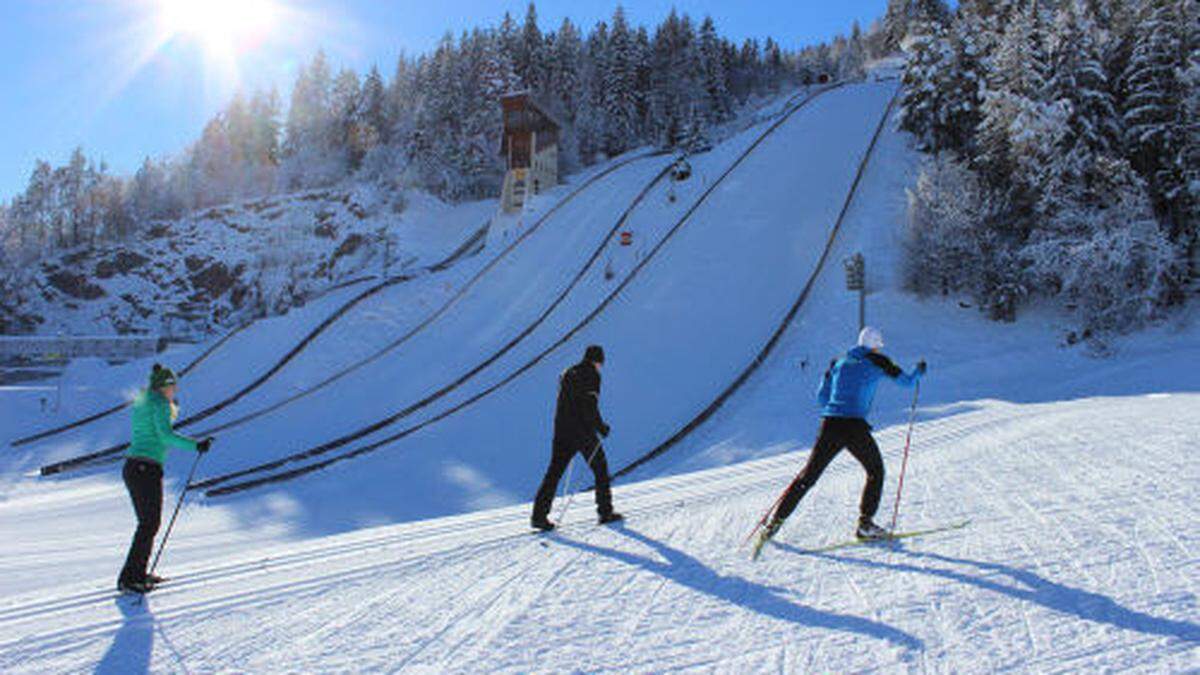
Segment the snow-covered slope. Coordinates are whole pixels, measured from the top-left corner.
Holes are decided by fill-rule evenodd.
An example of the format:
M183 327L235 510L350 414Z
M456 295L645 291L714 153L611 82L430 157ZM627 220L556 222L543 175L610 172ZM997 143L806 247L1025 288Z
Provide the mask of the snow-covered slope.
M345 501L343 490L364 491L377 484L380 500L354 500L369 512L404 518L422 517L526 499L537 485L537 467L548 448L556 374L579 357L587 343L603 343L611 354L605 372L605 413L613 420L614 432L608 443L611 460L617 464L646 446L663 440L705 406L752 357L783 316L814 267L874 131L895 87L889 84L866 84L824 93L793 117L739 165L605 311L537 367L460 414L358 460L303 479L304 500ZM328 516L357 521L356 505ZM400 460L405 466L403 480L389 474ZM406 383L384 377L401 392ZM451 395L447 406L470 392ZM482 378L480 385L504 373Z
M417 191L388 195L368 185L331 188L262 199L202 210L172 222L157 223L135 241L73 251L38 263L23 294L0 301L0 331L79 334L144 333L169 337L209 336L254 318L280 314L342 281L381 271L384 251L378 233L386 230L393 239L389 261L394 271L439 258L492 215L494 203L489 200L451 207Z
M978 402L967 411L917 426L918 449L907 483L901 527L920 528L973 518L965 530L912 540L895 549L861 548L812 555L804 550L849 535L861 474L856 464L838 461L758 563L751 563L739 542L803 457L793 454L619 488L615 499L631 519L624 529L595 528L583 497L572 502L563 533L545 538L521 533L526 506L267 546L268 528L233 533L225 509L189 509L165 562L175 581L138 606L115 600L96 576L119 566L122 542L110 524L127 518L124 496L113 483L90 478L55 492L32 485L0 506L9 548L0 565L6 591L0 606L0 669L9 672L97 670L101 672L398 670L409 672L718 671L848 672L878 669L933 672L1070 671L1187 672L1200 666L1196 586L1197 464L1183 459L1200 431L1196 392L1037 404ZM895 448L904 430L892 427L879 434L882 446Z
M717 414L679 444L618 484L615 503L630 519L623 529L595 528L590 494L556 502L567 527L549 538L525 534L531 493L545 465L556 373L593 340L609 347L602 406L615 431L607 446L617 469L692 417L752 359L802 288L895 83L850 86L818 97L750 155L624 287L619 286L649 249L612 250L613 279L589 272L544 323L492 366L410 422L430 418L498 382L556 341L616 288L613 302L548 358L473 406L377 451L286 483L212 500L190 495L161 568L176 580L139 606L114 600L109 590L133 527L127 496L112 472L44 483L7 472L0 502L0 536L12 544L0 560L0 669L6 672L166 670L498 672L622 671L1079 671L1189 672L1200 669L1196 555L1200 514L1191 504L1200 469L1189 453L1200 432L1200 372L1186 366L1200 357L1195 315L1113 342L1114 354L1101 360L1062 345L1055 316L1033 310L1011 325L994 324L953 300L917 300L898 291L894 275L913 155L893 124L886 127L823 270L777 349ZM818 555L806 550L850 537L863 472L849 457L839 457L757 564L741 544L750 528L804 462L816 426L812 395L824 365L852 341L857 314L839 262L857 250L868 259L868 320L884 328L890 354L906 366L925 356L932 368L923 385L899 524L903 531L972 520L966 529L907 540L897 548L851 548ZM279 453L271 440L325 424L324 438L353 426L354 416L405 404L404 386L428 386L446 374L411 360L368 390L330 397L319 417L222 444L203 461L230 467ZM694 163L697 183L680 185L676 204L656 191L628 216L636 242L655 241L737 153L723 145ZM872 417L889 472L881 521L889 520L911 393L884 384ZM507 326L503 309L481 301L446 325L497 325L496 333L456 333L475 357L523 324L551 294L532 291ZM601 237L619 213L589 219L553 238ZM167 468L170 495L176 494L191 457L177 452ZM522 263L504 293L516 294L531 263ZM630 204L628 190L601 208ZM545 272L561 288L568 271Z

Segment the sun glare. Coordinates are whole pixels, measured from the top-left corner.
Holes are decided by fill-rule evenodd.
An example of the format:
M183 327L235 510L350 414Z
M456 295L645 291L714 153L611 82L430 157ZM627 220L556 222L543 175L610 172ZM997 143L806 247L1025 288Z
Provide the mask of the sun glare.
M268 36L278 23L279 7L271 0L159 0L160 19L164 32L171 36L185 36L196 40L212 56L231 58Z

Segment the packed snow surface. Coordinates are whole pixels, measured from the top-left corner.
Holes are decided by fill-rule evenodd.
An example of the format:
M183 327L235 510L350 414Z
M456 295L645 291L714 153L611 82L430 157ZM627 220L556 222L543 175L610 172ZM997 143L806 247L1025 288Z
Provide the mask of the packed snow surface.
M875 669L947 672L993 672L997 670L1183 672L1200 667L1200 626L1197 622L1197 463L1184 459L1200 430L1200 394L1178 393L1030 404L984 401L920 425L900 526L918 529L972 518L967 529L908 541L894 548L852 548L821 555L805 549L849 536L862 471L841 457L757 563L750 563L742 538L804 458L797 453L625 486L615 496L630 521L624 528L596 528L584 496L573 501L562 533L546 536L524 534L525 505L267 546L211 509L187 512L166 566L174 581L139 604L113 598L108 577L119 566L124 495L113 482L90 478L68 488L23 490L0 507L8 548L0 566L6 592L0 607L0 669L6 672L78 671L270 671L399 670L415 672L716 671L848 672ZM902 439L902 428L890 427L878 435L891 460Z

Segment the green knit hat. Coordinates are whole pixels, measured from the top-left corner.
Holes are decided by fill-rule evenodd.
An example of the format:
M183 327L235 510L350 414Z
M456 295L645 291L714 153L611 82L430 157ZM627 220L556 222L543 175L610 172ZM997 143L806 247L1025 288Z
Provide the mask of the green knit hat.
M159 364L154 364L150 377L150 388L154 390L177 384L177 378L173 371Z

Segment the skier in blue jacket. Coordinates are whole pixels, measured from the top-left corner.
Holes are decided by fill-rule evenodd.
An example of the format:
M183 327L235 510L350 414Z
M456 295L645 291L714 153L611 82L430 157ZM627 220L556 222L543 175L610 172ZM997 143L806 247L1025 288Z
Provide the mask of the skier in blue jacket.
M890 534L872 521L880 502L884 476L884 464L878 447L870 433L871 428L865 419L870 409L879 380L887 378L904 387L914 387L926 371L926 362L920 361L912 373L907 373L879 351L884 345L882 333L873 327L864 327L860 333L857 345L842 357L833 361L823 377L817 396L823 412L819 435L806 465L786 490L770 522L762 533L763 541L772 538L806 493L817 481L827 466L843 448L848 448L865 469L867 476L860 503L860 514L856 535L860 539L884 539Z

